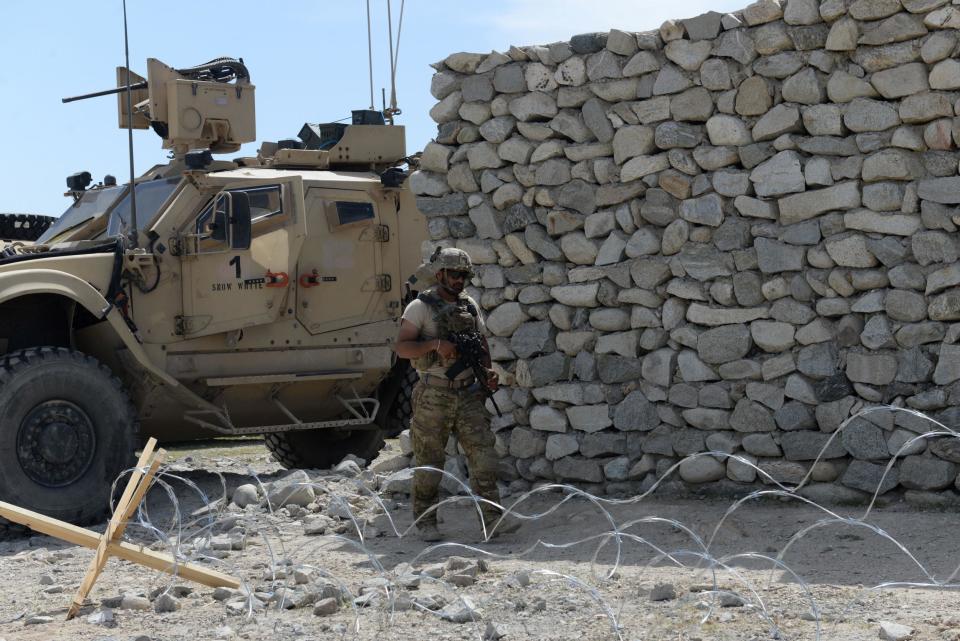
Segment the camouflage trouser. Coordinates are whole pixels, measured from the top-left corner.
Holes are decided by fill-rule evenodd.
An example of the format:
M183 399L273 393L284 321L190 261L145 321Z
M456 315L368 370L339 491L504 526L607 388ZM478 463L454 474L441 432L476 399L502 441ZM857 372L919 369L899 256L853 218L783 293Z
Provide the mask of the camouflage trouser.
M478 496L499 503L499 494L496 482L497 457L494 448L495 437L490 429L489 419L481 392L476 389L451 390L418 383L413 392L413 414L410 425L410 434L417 466L427 466L444 469L445 449L449 436L453 433L466 454L471 489ZM414 474L413 487L413 517L418 518L437 502L442 474L417 469ZM499 510L487 504L481 504L484 519L490 526L499 516ZM422 518L420 524L436 524L437 511L433 510Z

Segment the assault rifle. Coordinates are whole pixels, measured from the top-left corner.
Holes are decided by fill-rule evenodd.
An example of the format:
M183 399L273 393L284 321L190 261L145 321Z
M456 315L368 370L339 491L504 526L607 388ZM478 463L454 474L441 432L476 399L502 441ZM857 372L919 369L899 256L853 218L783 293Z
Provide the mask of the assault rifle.
M444 373L449 380L453 380L469 367L472 371L480 384L481 391L486 399L490 400L498 415L502 417L501 411L493 397L493 394L487 385L488 373L483 363L486 352L482 335L477 331L453 333L446 338L457 347L458 360Z

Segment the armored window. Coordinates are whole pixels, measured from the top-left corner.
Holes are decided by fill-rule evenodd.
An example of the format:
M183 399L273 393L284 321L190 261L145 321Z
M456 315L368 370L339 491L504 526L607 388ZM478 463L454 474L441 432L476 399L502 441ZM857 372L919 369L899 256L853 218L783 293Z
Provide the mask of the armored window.
M237 245L237 239L229 239L221 228L226 217L224 209L227 205L227 199L222 198L222 194L243 194L249 200L251 224L251 237L255 238L285 226L291 219L289 214L283 207L283 190L279 184L252 188L227 190L210 201L197 218L195 232L198 237L199 252L210 252L223 251L229 248L238 249L246 249Z

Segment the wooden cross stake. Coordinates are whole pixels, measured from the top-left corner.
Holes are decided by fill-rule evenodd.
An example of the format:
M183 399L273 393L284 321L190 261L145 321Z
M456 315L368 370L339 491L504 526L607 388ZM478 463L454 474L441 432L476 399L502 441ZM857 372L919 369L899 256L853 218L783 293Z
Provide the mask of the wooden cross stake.
M156 473L166 456L165 450L161 449L154 454L156 440L150 437L143 451L103 535L0 501L0 516L9 520L26 526L34 530L77 545L95 549L96 553L67 613L67 621L76 616L109 558L113 556L211 587L240 588L239 579L196 565L178 562L173 557L138 546L120 540L129 522L152 483Z

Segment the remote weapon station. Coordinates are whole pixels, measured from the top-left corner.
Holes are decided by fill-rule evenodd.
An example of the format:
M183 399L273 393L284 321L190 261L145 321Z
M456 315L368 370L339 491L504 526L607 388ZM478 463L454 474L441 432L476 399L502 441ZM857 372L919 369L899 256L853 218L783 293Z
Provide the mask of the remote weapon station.
M0 499L73 522L90 521L105 512L112 482L130 464L139 438L181 439L215 435L264 434L272 454L287 467L327 467L351 453L371 460L382 446L384 432L396 431L408 417L411 370L406 362L398 363L392 349L405 297L403 283L419 264L427 225L404 184L405 128L386 124L381 111L354 111L352 124L305 124L298 139L262 144L257 156L215 161L213 154L233 153L255 139L254 88L242 60L222 58L194 68L176 69L150 58L146 78L118 68L118 88L67 100L117 93L120 127L155 130L171 154L170 163L153 167L129 185L107 178L95 185L86 171L66 179L73 204L32 244L10 244L0 258Z

